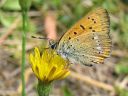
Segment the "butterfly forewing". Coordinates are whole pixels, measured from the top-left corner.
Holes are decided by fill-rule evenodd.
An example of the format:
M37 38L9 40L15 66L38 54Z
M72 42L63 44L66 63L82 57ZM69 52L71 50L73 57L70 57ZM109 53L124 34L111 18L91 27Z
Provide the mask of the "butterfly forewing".
M57 48L57 52L63 57L67 59L69 59L70 62L83 64L85 65L96 64L103 63L105 58L106 58L110 55L111 47L111 40L109 34L109 18L108 14L106 10L102 8L97 8L97 9L93 11L88 14L83 18L64 34L62 38L60 39L59 44Z

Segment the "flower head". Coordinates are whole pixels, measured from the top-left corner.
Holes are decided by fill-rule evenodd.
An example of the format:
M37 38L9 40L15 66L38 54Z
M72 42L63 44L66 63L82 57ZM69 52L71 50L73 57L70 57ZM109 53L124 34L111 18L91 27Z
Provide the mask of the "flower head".
M32 69L37 78L42 81L47 83L53 81L53 80L62 79L64 78L70 73L68 69L69 67L66 61L62 58L60 57L62 56L57 55L55 50L50 49L46 49L43 53L42 55L38 48L35 48L34 53L35 54L30 54L30 60Z

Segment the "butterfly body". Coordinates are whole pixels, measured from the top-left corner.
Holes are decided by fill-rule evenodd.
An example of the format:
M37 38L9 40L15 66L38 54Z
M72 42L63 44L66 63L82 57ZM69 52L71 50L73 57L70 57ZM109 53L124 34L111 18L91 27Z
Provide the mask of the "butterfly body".
M68 60L72 63L77 63L90 66L94 64L99 64L103 63L105 58L109 57L111 49L112 44L111 43L111 39L109 33L109 18L108 14L106 10L102 8L97 8L97 9L91 12L86 16L79 21L65 33L59 41L56 48L57 53L61 55L64 58Z

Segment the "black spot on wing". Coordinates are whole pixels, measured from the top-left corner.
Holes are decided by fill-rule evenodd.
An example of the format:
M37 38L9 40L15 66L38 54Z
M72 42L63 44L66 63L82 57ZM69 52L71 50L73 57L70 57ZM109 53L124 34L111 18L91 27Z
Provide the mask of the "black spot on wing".
M75 36L77 33L78 32L74 32Z
M85 27L82 25L79 26L84 30L85 30Z
M96 23L96 21L93 22Z
M92 32L95 32L95 30L92 30Z
M93 17L92 20L93 21L94 21Z
M89 29L92 29L92 27L89 27Z

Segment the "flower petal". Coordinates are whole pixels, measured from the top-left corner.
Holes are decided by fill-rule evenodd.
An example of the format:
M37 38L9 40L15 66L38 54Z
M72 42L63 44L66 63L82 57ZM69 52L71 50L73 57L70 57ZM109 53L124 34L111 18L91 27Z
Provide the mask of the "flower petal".
M32 54L29 55L32 69L37 78L43 81L44 82L50 82L54 80L61 79L62 79L69 75L70 71L69 73L68 67L69 68L66 61L59 55L57 55L56 51L51 49L46 49L41 56L40 53L41 53L37 47L34 50L34 55Z

